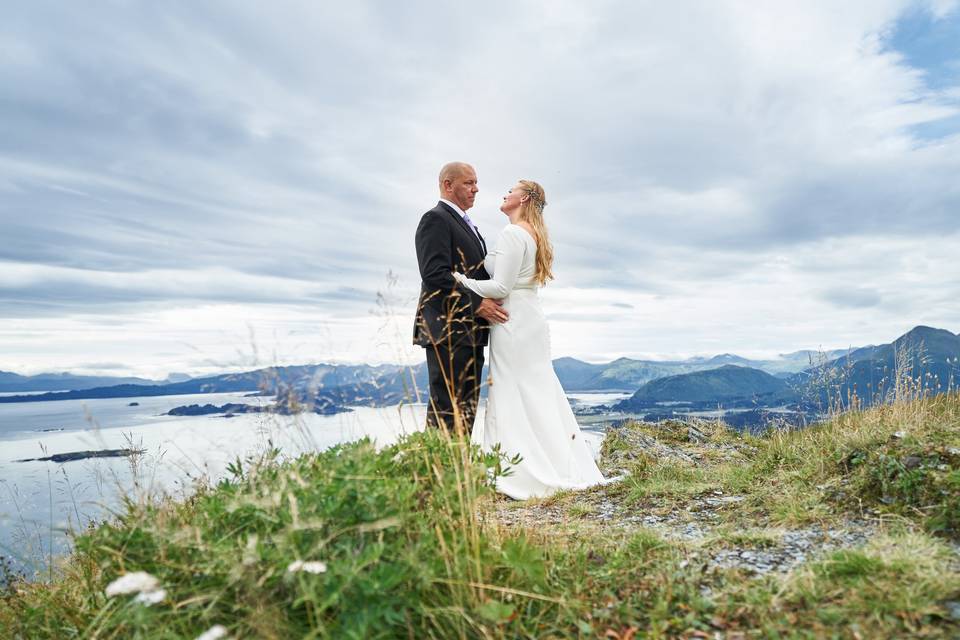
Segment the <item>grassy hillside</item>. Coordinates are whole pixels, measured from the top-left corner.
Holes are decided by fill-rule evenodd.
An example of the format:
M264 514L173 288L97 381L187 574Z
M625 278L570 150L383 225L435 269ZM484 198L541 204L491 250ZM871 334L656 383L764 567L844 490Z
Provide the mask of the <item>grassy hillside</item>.
M627 472L624 481L583 492L565 492L543 501L512 502L493 495L488 477L498 472L497 458L435 433L419 434L378 452L366 441L286 461L273 453L234 468L232 478L199 490L188 502L131 500L122 518L86 532L52 583L11 583L0 593L0 636L15 638L193 638L220 625L233 638L536 638L957 637L960 631L960 396L945 395L840 416L821 426L753 439L715 425L632 423L609 434L602 450L606 472ZM117 577L149 573L142 594L115 595Z

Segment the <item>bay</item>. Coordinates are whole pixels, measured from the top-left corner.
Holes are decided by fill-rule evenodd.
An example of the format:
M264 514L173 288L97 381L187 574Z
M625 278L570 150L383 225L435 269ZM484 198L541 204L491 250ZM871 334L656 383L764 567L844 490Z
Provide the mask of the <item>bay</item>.
M230 418L219 416L166 416L167 411L180 405L241 403L267 406L273 398L253 397L238 392L173 396L30 402L0 405L0 555L10 558L15 568L31 577L45 570L52 558L69 550L71 534L118 511L124 499L141 500L161 494L184 498L195 490L196 482L215 482L224 477L228 464L276 448L284 455L294 456L367 437L382 446L423 427L425 404L397 405L383 408L355 407L350 412L332 415L302 414L289 417L266 413L240 414ZM96 458L62 463L20 460L70 452L103 449L136 449L144 452L131 458ZM576 394L579 405L607 403L607 395ZM596 454L603 432L585 427L584 434ZM477 420L484 420L482 403Z

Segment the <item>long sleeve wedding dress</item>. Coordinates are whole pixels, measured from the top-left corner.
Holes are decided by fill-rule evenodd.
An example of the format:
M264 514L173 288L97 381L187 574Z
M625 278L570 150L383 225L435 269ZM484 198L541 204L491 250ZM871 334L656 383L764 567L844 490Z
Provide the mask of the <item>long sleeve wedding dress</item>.
M485 267L492 279L476 280L455 273L460 284L486 298L502 299L504 307L509 313L509 321L491 327L489 356L491 381L489 387L484 424L474 429L471 440L487 450L499 442L503 451L509 455L520 454L523 461L511 469L512 473L498 479L497 489L515 499L546 496L560 489L577 489L605 482L586 441L583 437L551 362L549 328L542 310L534 277L537 246L533 237L520 225L508 224L499 235L495 251L485 257Z

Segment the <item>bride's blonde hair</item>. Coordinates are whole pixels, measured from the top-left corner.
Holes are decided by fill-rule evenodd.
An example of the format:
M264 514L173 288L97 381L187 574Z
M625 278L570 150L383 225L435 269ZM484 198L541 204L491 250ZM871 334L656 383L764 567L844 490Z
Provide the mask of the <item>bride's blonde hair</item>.
M548 231L543 218L543 209L546 205L545 193L541 185L531 180L518 180L527 199L520 204L519 220L526 222L533 228L537 249L534 279L539 285L544 285L546 281L554 278L552 273L553 249L548 236Z

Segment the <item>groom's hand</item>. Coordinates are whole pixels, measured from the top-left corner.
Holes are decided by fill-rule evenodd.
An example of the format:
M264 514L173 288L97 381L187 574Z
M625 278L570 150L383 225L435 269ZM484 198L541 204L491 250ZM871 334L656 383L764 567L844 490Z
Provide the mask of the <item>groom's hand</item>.
M492 323L499 324L507 321L509 317L509 313L502 307L502 302L499 300L484 298L477 309L476 314Z

